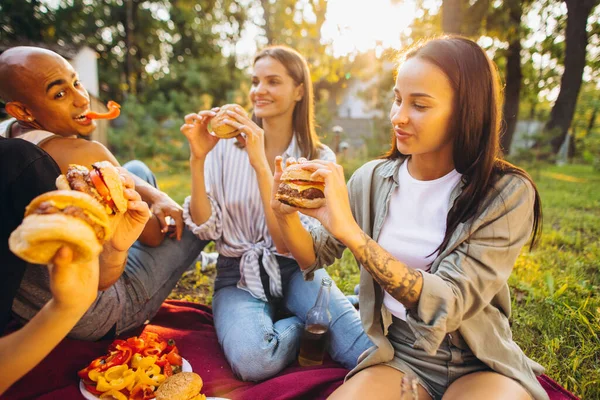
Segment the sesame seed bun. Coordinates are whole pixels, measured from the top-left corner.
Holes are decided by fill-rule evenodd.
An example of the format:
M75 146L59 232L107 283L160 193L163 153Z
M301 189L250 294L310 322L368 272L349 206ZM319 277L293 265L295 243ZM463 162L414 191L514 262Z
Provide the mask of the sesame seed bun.
M200 394L203 384L201 377L197 374L192 372L181 372L166 379L159 387L156 392L156 400L192 400L201 399L203 395Z

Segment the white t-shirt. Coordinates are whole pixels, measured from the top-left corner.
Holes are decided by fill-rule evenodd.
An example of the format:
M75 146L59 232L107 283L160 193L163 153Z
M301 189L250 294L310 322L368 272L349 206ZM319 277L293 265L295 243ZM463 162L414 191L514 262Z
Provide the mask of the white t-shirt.
M413 178L410 174L407 166L408 162L404 162L399 169L398 186L392 194L387 215L378 240L379 245L387 251L395 258L410 267L427 271L431 262L436 258L437 252L433 253L441 243L445 235L447 214L450 208L449 201L452 190L459 182L462 175L455 170L440 178L428 181L420 181ZM406 310L404 305L385 292L384 297L384 303L393 315L402 320L406 320Z

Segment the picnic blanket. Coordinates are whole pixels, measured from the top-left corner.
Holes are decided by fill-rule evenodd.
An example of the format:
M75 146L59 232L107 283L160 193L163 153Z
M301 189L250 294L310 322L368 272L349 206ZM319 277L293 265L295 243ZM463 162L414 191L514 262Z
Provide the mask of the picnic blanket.
M169 300L164 303L156 316L143 329L155 332L175 340L182 356L189 361L194 371L202 377L204 384L202 392L208 396L223 397L238 400L324 399L342 384L344 377L348 371L327 358L322 366L302 367L294 363L272 379L259 383L243 382L235 378L218 343L215 331L210 307L190 302ZM12 387L0 398L8 400L25 399L60 400L82 399L78 386L77 371L85 366L92 360L104 354L111 340L88 342L70 339L65 339L35 368ZM578 399L544 374L539 379L552 400ZM124 335L126 337L141 334L142 328Z

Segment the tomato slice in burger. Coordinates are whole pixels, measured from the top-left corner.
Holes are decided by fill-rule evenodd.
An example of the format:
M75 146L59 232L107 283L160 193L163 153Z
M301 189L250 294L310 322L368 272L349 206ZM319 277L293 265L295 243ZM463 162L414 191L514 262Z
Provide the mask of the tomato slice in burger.
M94 169L92 169L89 174L91 180L99 194L112 210L116 209L116 206L111 198L110 193L108 188L102 179L98 171Z

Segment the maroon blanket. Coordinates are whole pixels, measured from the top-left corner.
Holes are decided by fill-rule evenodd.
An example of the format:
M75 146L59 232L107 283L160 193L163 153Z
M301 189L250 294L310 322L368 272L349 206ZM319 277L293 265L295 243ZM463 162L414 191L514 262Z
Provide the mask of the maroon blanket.
M300 367L295 363L270 380L260 383L248 383L237 380L232 373L222 351L219 346L213 324L211 309L203 305L179 301L166 301L153 321L145 329L153 331L175 340L182 356L190 362L194 371L202 377L205 384L202 392L209 396L218 396L236 400L257 399L273 400L280 399L324 399L342 383L347 370L328 359L322 367ZM110 341L88 342L65 339L44 361L11 388L2 398L7 399L58 399L65 400L82 398L78 388L77 371L99 356L105 354ZM539 378L552 400L578 399L545 375ZM126 336L138 335L141 331L131 332Z

